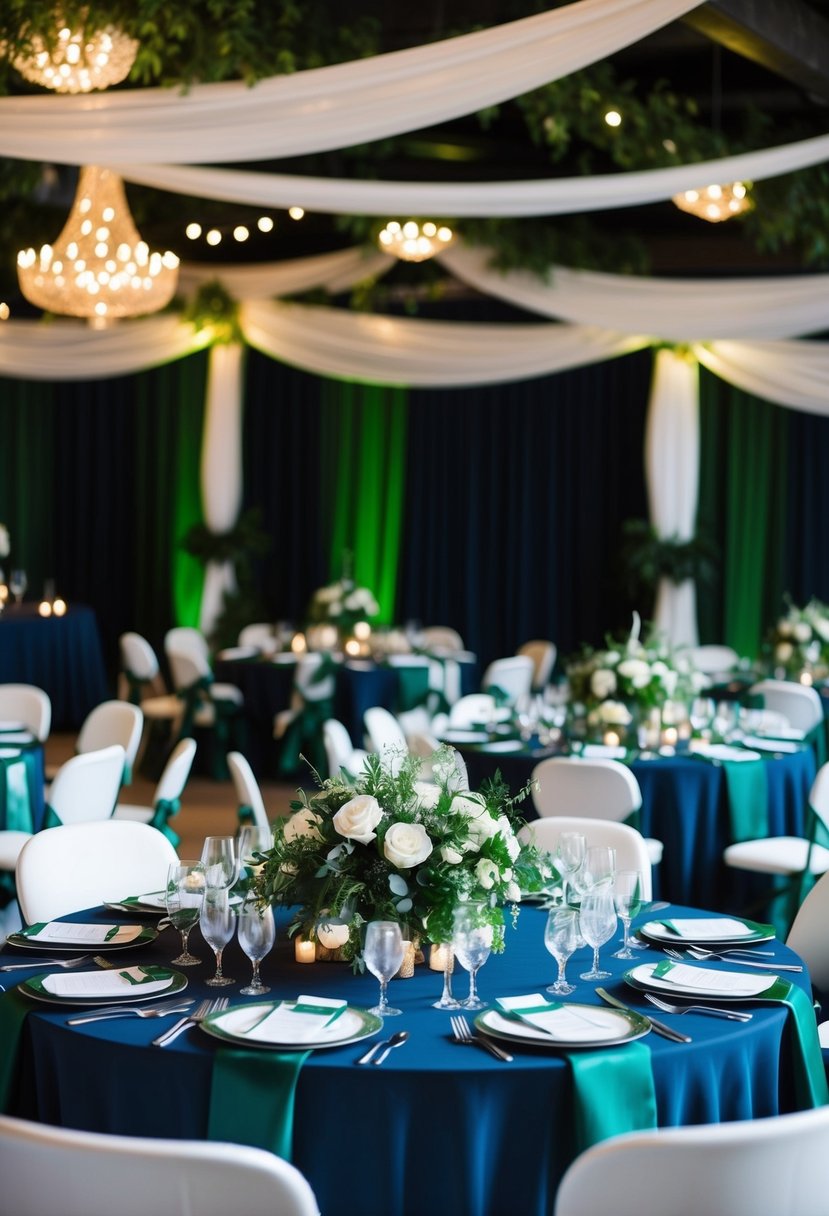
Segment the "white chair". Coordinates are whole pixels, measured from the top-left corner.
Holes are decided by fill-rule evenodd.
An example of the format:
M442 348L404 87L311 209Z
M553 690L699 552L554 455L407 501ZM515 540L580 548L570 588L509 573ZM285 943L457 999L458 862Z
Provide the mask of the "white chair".
M401 755L408 753L408 744L402 728L393 714L383 707L375 706L367 709L363 715L369 750L380 754L387 753Z
M31 684L8 683L0 685L0 721L19 722L32 733L39 742L44 743L50 734L52 712L50 699L45 690Z
M145 1216L147 1212L175 1216L226 1216L227 1212L252 1213L270 1216L318 1216L319 1209L309 1183L295 1167L263 1149L227 1143L116 1136L67 1129L0 1116L0 1174L3 1178L3 1212L8 1216L42 1216L46 1213L76 1216Z
M791 836L766 837L732 844L725 849L723 856L726 866L755 874L778 876L788 881L780 888L770 892L769 898L776 898L788 890L790 894L789 922L793 917L809 881L829 871L829 849L816 842L816 835L820 825L829 831L829 762L819 769L809 795L809 824L806 838Z
M510 705L514 705L523 697L530 697L534 672L534 661L526 655L516 655L498 659L490 663L484 672L481 683L481 690L485 693L495 689L501 690Z
M585 836L588 846L606 845L616 850L616 865L618 870L638 870L642 876L642 897L645 902L652 898L652 866L646 841L639 831L627 824L611 820L577 816L556 816L528 822L519 829L518 836L523 843L533 843L546 852L555 854L560 835L564 832L578 832Z
M635 776L629 768L617 761L608 759L582 760L576 757L550 757L537 764L532 773L533 788L531 798L540 817L569 815L622 822L638 814L642 804L641 791ZM660 863L663 851L662 842L652 838L645 838L652 866Z
M111 819L103 822L78 823L45 830L33 835L21 851L16 868L18 899L23 919L30 924L61 917L110 901L123 900L126 896L162 889L165 884L168 867L177 861L176 851L164 834L145 824Z
M764 1119L626 1133L604 1141L583 1152L567 1170L557 1191L554 1216L595 1216L611 1207L618 1216L752 1216L773 1212L775 1216L825 1216L829 1191L829 1107L824 1107Z
M447 654L465 651L464 642L461 636L455 629L445 626L429 626L421 630L418 637L418 643L421 649L427 652L437 654Z
M176 627L165 634L165 650L175 691L184 703L184 711L179 724L179 739L191 736L196 729L208 732L212 743L212 772L217 779L227 778L225 757L231 732L243 709L244 698L240 689L231 683L215 682L210 664L207 641L198 630L188 627Z
M58 770L48 792L47 822L54 819L63 825L111 818L121 786L125 762L125 750L119 743L96 751L88 752L71 757Z
M161 726L166 728L167 739L175 736L184 710L184 702L176 695L168 691L164 683L156 653L150 643L141 635L133 631L122 633L119 639L122 673L126 686L124 699L139 705L144 716L146 727L135 763L138 768L149 744L151 732Z
M143 731L144 717L140 707L124 700L111 700L99 704L84 719L76 741L76 754L81 755L119 744L123 747L125 755L124 782L129 785Z
M165 834L176 847L180 839L169 824L170 819L178 813L182 794L191 771L197 748L195 740L188 738L180 741L171 754L156 786L151 806L117 803L113 815L114 819L130 820L150 824Z
M751 687L750 694L762 696L765 709L783 714L792 728L801 730L806 734L823 724L824 717L821 699L816 689L791 681L769 679L760 681Z
M348 778L353 780L359 775L367 755L366 750L354 748L348 731L343 723L335 719L328 719L323 724L323 737L328 765L328 777L338 777L344 771Z
M448 715L448 726L453 729L466 729L482 723L487 723L495 717L506 716L506 712L498 715L495 699L490 693L471 693L463 696L451 706Z
M550 680L557 656L557 648L552 641L544 639L532 639L518 647L516 654L529 657L533 663L532 691L542 692Z
M226 761L238 803L238 818L241 825L250 820L254 826L267 831L271 825L259 785L248 761L242 753L235 751L227 752Z
M695 669L710 677L725 676L733 672L739 663L739 656L735 649L725 645L715 644L707 644L688 648L684 653Z
M277 648L277 644L273 625L265 622L255 622L247 625L240 630L237 640L239 647L254 647L264 654L273 654Z
M785 943L802 958L808 969L812 985L829 995L829 935L826 930L829 925L829 873L825 873L808 893L798 910Z

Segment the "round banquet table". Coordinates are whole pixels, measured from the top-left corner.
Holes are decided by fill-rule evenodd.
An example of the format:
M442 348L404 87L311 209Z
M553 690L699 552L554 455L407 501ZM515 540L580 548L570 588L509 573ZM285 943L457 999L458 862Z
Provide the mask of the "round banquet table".
M731 843L728 787L723 765L682 754L648 759L638 757L630 765L642 792L642 805L638 825L645 836L658 838L664 845L663 859L654 872L654 890L658 897L698 907L736 908L752 889L744 882L738 882L722 861L723 851ZM816 773L814 751L806 745L792 753L765 753L762 762L765 768L769 835L805 835L809 792ZM472 789L499 770L513 794L529 780L536 764L550 752L526 747L504 752L461 746ZM528 819L537 817L529 798L520 808Z
M403 1015L387 1021L382 1033L407 1029L411 1039L379 1067L355 1065L367 1042L313 1051L298 1074L292 1160L309 1179L325 1216L532 1216L550 1213L557 1185L574 1152L571 1139L574 1120L569 1065L558 1050L513 1045L513 1063L499 1062L478 1046L461 1048L451 1037L448 1013L431 1008L441 989L442 975L417 965L413 979L392 981L389 994ZM151 1040L174 1021L127 1017L73 1028L66 1025L69 1012L32 1002L21 1038L19 1086L7 1113L64 1126L112 1133L206 1139L216 1039L192 1027L166 1048L151 1047ZM694 1014L664 1018L693 1037L691 1044L678 1044L650 1033L640 1040L650 1051L660 1127L771 1116L795 1108L783 1037L787 1014L782 1006L753 1004L754 1019L747 1025ZM508 925L506 952L491 957L478 977L483 999L545 990L555 968L543 945L544 911L524 906L515 929ZM337 996L364 1008L374 1003L378 986L372 976L354 976L345 964L296 964L283 930L287 915L281 912L277 947L261 966L272 1000L305 994ZM119 952L121 962L167 962L176 951L178 935L168 929L151 947ZM203 984L212 971L209 952L194 929L190 946L205 962L188 970L189 994L197 999L217 994ZM601 952L614 974L604 987L639 1011L651 1008L623 979L624 963L609 957L614 944ZM225 973L245 981L251 968L234 943L225 951ZM576 979L589 963L584 948L569 961L568 977ZM599 1003L592 985L580 981L572 1000ZM114 913L97 910L73 919L111 921ZM238 987L218 990L235 1004L256 999L238 996ZM791 960L793 952L776 942L776 957ZM655 961L658 951L639 951L639 962ZM467 976L459 970L455 985L465 993ZM806 972L792 977L808 990ZM695 913L675 908L672 915Z

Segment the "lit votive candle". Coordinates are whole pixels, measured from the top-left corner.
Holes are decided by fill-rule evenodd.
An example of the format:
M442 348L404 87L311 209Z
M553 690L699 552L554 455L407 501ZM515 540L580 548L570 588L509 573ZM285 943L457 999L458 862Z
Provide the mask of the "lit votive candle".
M59 617L65 615L67 608L66 603L61 598L57 598L53 601L52 608L53 614Z
M295 939L295 962L305 964L314 963L316 949L315 942L306 939L298 935Z
M301 633L296 633L291 640L291 649L293 653L298 654L304 653L307 649L305 635Z
M47 601L45 600L40 602L38 608L38 612L40 616L45 618L51 616L52 612L52 605Z
M613 747L619 746L620 742L620 736L615 730L608 730L604 732L603 741L606 746Z
M414 976L415 958L415 943L406 939L404 942L404 953L403 960L397 975L398 978L410 978Z
M451 969L454 961L454 955L451 945L447 944L434 944L431 946L429 963L430 969L440 972L444 972L447 968Z
M371 634L371 628L368 622L364 621L359 621L355 623L353 632L356 639L363 641L367 640Z
M676 727L670 726L665 728L662 733L662 741L663 745L671 747L676 745L678 737L678 732Z
M347 654L351 656L358 656L361 652L361 643L355 638L349 638L345 643L344 649Z
M813 683L813 677L811 672L804 670L799 677L799 682L805 686L811 686Z

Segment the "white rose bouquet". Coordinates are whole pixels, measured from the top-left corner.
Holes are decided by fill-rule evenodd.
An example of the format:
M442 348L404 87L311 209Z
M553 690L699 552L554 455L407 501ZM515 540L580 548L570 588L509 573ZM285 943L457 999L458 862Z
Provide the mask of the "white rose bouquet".
M307 612L308 624L333 624L343 633L351 633L355 624L364 621L369 622L379 614L379 606L375 597L370 590L356 586L352 580L345 578L317 589L311 598Z
M771 664L774 669L782 669L786 677L797 679L806 669L818 676L825 675L829 668L829 607L813 597L803 608L789 601L786 612L779 618L772 629L769 641Z
M255 882L261 900L296 908L289 932L315 937L319 929L340 928L343 956L360 965L361 925L372 919L398 920L421 938L442 943L450 939L454 907L462 901L484 901L491 924L503 928L503 904L515 904L524 891L543 891L554 875L547 855L519 842L516 832L522 821L517 807L530 791L527 786L513 798L498 777L477 792L459 791L450 747L434 755L435 784L422 782L420 757L384 759L371 754L355 786L347 786L336 778L326 779L317 793L302 792L289 817L275 826L275 841ZM503 933L496 933L495 940L503 949Z

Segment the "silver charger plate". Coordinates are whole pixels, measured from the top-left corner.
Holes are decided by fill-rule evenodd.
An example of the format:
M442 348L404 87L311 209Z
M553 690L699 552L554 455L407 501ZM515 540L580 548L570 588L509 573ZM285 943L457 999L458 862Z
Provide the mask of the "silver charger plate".
M50 1005L75 1008L102 1007L116 1004L120 1005L141 1004L164 999L184 991L188 985L187 977L179 971L159 968L157 978L162 978L166 975L173 976L173 982L162 990L147 994L142 992L142 985L135 985L133 989L125 991L122 995L72 997L50 993L42 987L46 972L28 978L17 985L18 991L33 1000Z
M652 977L652 971L660 964L648 963L631 969L624 974L624 980L631 987L639 991L648 992L663 996L669 999L673 996L685 1001L725 1003L743 1002L761 999L780 977L771 973L761 976L748 971L741 973L741 978L768 981L763 991L752 994L742 994L714 989L708 990L671 983ZM727 967L719 970L727 971Z
M132 925L131 928L140 927L141 931L133 940L126 942L85 942L76 940L63 942L59 941L34 941L22 933L13 933L7 937L6 944L14 948L49 953L100 953L126 950L147 945L156 939L159 931L155 926L145 925L138 926Z
M274 1042L250 1039L246 1033L269 1012L281 1004L291 1005L296 1002L269 1001L238 1006L207 1016L199 1025L203 1031L222 1041L257 1049L291 1051L301 1051L342 1046L370 1037L378 1033L383 1025L382 1019L366 1010L350 1006L342 1014L329 1028L329 1033L312 1042Z
M637 929L637 934L661 945L671 945L681 949L683 946L692 945L716 950L717 946L749 946L775 940L775 932L764 931L765 927L757 926L751 934L733 935L725 935L716 937L706 936L681 936L672 932L659 921L649 921ZM748 925L754 925L756 922L744 921Z

